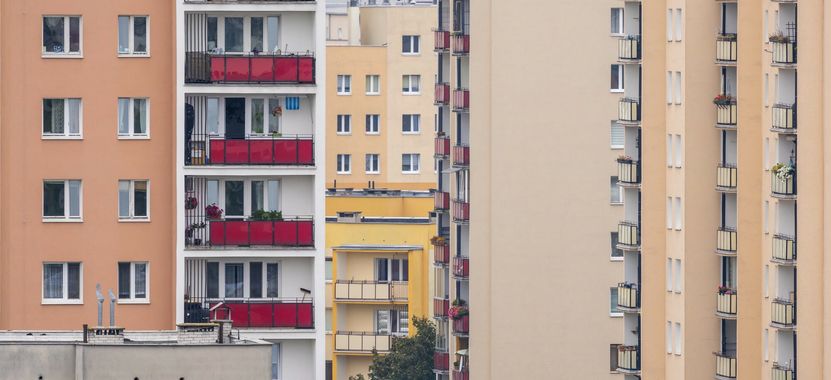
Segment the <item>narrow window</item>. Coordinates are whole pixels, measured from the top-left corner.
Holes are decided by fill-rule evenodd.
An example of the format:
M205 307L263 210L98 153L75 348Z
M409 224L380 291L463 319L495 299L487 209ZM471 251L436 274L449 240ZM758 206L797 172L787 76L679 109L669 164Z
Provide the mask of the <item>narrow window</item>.
M351 95L351 75L337 75L337 95Z
M337 157L336 169L338 174L351 174L351 155L347 154L338 154Z
M402 90L403 94L408 95L415 95L420 93L420 75L402 75Z
M624 92L624 66L620 64L611 64L611 75L610 92Z
M351 115L343 114L337 116L337 125L336 134L351 134Z
M675 25L674 23L675 29L675 41L681 41L683 36L683 21L682 10L681 8L677 8L675 12Z
M623 149L625 141L625 128L614 120L611 121L610 134L610 149Z
M126 138L135 137L144 138L149 137L149 112L148 99L144 98L118 98L118 134L119 138Z
M118 198L119 220L145 220L149 219L149 186L147 180L119 180L118 187L119 187Z
M622 204L622 189L619 185L617 176L611 176L610 179L610 204Z
M148 16L118 16L118 55L148 55Z
M677 294L682 292L683 280L682 263L681 259L675 259L674 262L675 266L674 271L674 279L675 281L674 290Z
M376 114L367 114L365 122L365 130L366 134L380 134L380 115Z
M42 23L43 27L42 36L42 55L49 56L76 55L80 56L81 52L81 43L82 25L80 16L44 16Z
M366 174L377 174L380 172L379 165L379 154L366 154Z
M614 231L616 232L611 232L611 255L610 255L613 260L618 259L622 259L624 255L622 250L617 247L618 243L618 232Z
M406 153L408 154L402 154L402 173L407 174L415 174L419 173L420 169L420 154Z
M366 75L366 95L376 95L380 94L380 75Z
M610 29L611 34L624 34L624 8L611 8L611 31Z

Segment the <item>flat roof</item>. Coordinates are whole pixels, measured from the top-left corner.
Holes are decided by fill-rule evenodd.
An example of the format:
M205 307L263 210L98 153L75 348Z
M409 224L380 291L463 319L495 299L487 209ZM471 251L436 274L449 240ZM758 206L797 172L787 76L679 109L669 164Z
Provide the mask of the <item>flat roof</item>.
M396 245L374 244L347 244L345 245L330 247L334 250L342 250L365 251L403 251L424 250L423 246L415 245Z

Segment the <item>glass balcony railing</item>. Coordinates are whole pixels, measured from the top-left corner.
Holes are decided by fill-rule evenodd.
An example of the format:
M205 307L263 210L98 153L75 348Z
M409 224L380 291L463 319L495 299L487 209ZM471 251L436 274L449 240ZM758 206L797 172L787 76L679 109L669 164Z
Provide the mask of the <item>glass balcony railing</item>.
M716 375L722 378L727 378L729 379L736 378L737 372L737 361L735 353L727 353L719 352L715 354L716 358Z
M244 55L238 54L218 54L203 52L187 52L186 56L185 69L185 83L191 84L206 83L237 84L255 83L260 84L314 84L316 72L315 57L310 55L257 54Z
M774 261L785 264L792 264L796 262L797 254L797 245L794 237L782 234L775 234L772 239L772 257Z

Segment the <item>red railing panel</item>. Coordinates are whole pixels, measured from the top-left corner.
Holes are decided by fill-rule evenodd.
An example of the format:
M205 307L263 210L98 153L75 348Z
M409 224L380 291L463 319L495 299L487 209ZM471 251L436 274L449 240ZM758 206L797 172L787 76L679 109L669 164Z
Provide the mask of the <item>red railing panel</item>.
M312 139L301 139L297 140L298 160L297 164L305 164L310 165L314 163L314 156L313 143Z
M450 139L446 137L437 137L435 140L435 154L441 156L448 156L450 153Z
M228 245L265 245L288 246L314 246L314 229L312 220L252 221L210 221L210 243L217 246Z
M209 164L256 164L289 165L314 165L313 139L309 138L285 138L283 139L211 139L209 143L210 157Z
M250 80L250 57L225 57L225 81L232 82L244 82Z
M250 238L249 243L252 245L269 245L273 244L274 229L272 221L250 221Z
M447 317L449 312L449 299L434 298L434 316L439 317Z
M275 81L283 82L298 81L298 61L297 57L274 57L274 65L275 69L274 76Z
M248 140L236 139L225 140L224 155L224 163L229 164L244 164L249 162L249 145Z
M248 302L250 315L248 317L248 327L272 327L275 314L274 304L270 303L257 303L253 302L249 304ZM232 312L232 318L234 319L233 324L236 324L236 317Z
M299 59L299 76L298 81L302 83L314 83L314 59L310 57L304 57Z
M226 300L222 301L231 314L217 315L218 318L231 318L233 327L242 328L246 327L263 328L313 328L313 306L310 300L306 302L291 301L287 302L267 299L260 299L238 300ZM209 308L218 305L217 301L207 303Z
M225 148L225 140L210 140L209 145L210 163L215 164L225 164L225 154L224 156Z
M445 371L449 370L449 353L445 352L434 352L434 370Z
M250 57L250 81L261 82L269 82L274 80L274 59L271 57Z
M225 61L224 57L211 57L210 59L211 77L211 81L217 82L225 80Z
M230 313L230 317L232 320L232 325L236 327L245 327L249 326L250 322L249 315L249 303L235 303L230 303L225 304L229 309Z
M469 316L464 316L459 319L453 320L453 328L454 332L463 333L469 333Z
M313 225L312 221L298 221L298 235L297 244L299 245L306 246L313 245Z
M296 222L290 221L276 221L274 227L274 236L275 244L280 245L295 245L297 241L298 233L298 226Z
M274 164L293 164L298 163L298 140L276 140L273 145L274 147L274 156L273 158Z
M452 157L454 165L469 165L470 161L470 148L467 146L453 146L453 157Z
M453 262L454 266L453 271L454 275L458 277L469 277L469 259L466 257L455 257Z
M269 164L273 162L274 158L274 145L271 140L245 140L248 141L249 151L249 156L248 163L255 164Z

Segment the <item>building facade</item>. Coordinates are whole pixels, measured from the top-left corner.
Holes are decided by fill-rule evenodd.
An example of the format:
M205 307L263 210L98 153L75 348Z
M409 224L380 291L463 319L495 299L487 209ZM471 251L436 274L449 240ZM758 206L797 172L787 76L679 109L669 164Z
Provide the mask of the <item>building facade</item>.
M369 5L360 2L346 8L344 13L329 13L328 18L328 82L334 84L328 90L327 121L327 187L350 188L387 188L424 190L434 188L437 174L433 165L433 136L435 108L428 84L436 74L435 60L430 47L430 38L436 22L436 7L429 4Z

